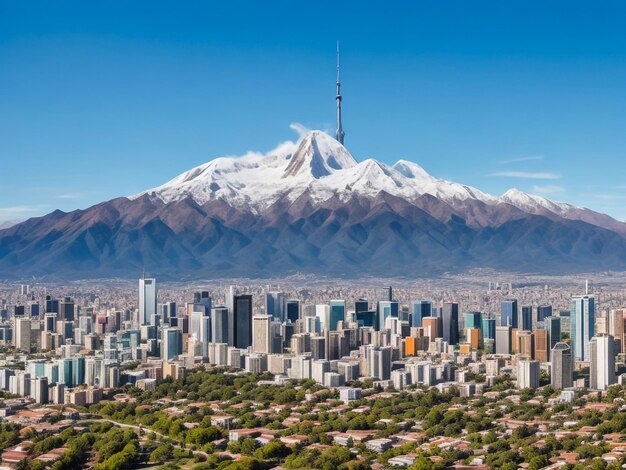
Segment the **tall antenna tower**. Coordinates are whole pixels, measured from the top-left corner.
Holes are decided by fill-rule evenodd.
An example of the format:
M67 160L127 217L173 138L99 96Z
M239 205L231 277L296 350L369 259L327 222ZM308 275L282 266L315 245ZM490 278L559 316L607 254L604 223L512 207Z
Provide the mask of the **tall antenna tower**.
M343 131L341 117L341 104L342 98L340 90L340 62L339 41L337 41L337 77L336 84L337 90L336 94L337 112L337 121L336 140L343 145L344 141L345 132Z

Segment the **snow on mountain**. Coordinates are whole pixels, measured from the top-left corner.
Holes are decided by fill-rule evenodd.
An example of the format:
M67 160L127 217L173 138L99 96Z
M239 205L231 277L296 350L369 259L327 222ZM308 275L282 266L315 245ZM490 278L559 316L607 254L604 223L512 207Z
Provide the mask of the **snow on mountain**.
M351 168L357 165L356 161L343 145L340 144L321 131L313 131L303 138L284 172L282 178L296 177L301 175L310 176L316 179L331 175L336 171Z
M544 209L561 216L566 217L568 213L577 208L571 205L552 201L540 196L525 193L515 188L513 188L504 193L499 199L501 201L513 205L526 212L537 214L542 212Z
M552 213L566 218L585 219L579 215L583 209L512 189L498 197L491 195L469 186L433 177L416 163L400 160L392 166L370 159L358 162L343 145L322 131L311 131L296 142L289 141L266 153L249 152L240 157L221 157L184 173L161 186L131 197L133 199L145 194L168 203L191 197L200 205L218 198L234 206L260 212L281 198L294 201L307 190L315 202L322 202L336 196L345 201L354 195L374 196L383 191L411 202L425 194L429 194L454 206L467 200L475 200L491 205L503 203L510 204L527 213L540 214Z

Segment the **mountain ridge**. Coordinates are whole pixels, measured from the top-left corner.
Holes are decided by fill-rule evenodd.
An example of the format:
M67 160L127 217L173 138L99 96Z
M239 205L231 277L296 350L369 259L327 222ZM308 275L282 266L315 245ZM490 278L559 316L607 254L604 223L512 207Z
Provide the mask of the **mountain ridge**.
M102 277L135 277L144 267L156 275L168 277L240 277L287 275L301 272L350 277L365 275L419 276L484 267L508 271L549 272L626 269L626 225L606 215L512 189L496 197L472 187L430 176L420 165L403 159L390 166L370 158L359 163L342 144L320 131L313 131L296 142L286 142L266 154L250 152L241 157L220 157L181 174L162 185L130 197L112 199L86 209L66 213L58 211L0 230L0 278L22 278L30 275L69 278Z

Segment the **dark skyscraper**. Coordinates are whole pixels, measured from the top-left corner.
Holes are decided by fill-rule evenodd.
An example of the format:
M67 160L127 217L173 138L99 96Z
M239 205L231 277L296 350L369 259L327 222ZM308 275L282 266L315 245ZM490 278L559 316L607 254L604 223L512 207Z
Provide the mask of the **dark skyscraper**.
M288 299L285 301L286 319L293 323L295 323L300 317L300 301L296 299Z
M518 325L522 330L529 331L532 329L532 306L522 306L520 320L518 321Z
M48 313L59 313L59 301L55 299L52 299L50 295L46 296L45 308L45 312Z
M509 326L513 328L518 328L518 305L517 300L511 299L502 301L501 306L501 326Z
M234 332L233 344L236 348L240 348L244 349L252 345L252 296L248 294L236 295L233 298L233 309L232 316Z
M70 321L74 321L74 315L75 305L73 300L69 297L65 297L63 301L59 304L59 313L62 320Z
M451 345L456 345L459 341L459 323L458 319L459 311L459 305L455 302L445 302L443 305L442 316L443 336L442 334L443 339Z

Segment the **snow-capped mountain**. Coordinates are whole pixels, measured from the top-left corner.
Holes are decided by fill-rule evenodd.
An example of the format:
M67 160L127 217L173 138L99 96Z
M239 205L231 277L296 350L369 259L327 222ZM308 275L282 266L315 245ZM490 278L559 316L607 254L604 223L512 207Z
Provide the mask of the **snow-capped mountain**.
M31 275L62 278L109 277L137 277L143 270L160 277L183 278L265 277L302 272L336 276L421 276L484 267L512 271L560 273L605 270L626 270L626 225L606 215L512 189L498 197L469 186L433 177L416 163L402 160L390 166L372 159L356 160L342 144L322 132L312 131L296 142L286 142L267 153L249 152L241 157L220 157L184 173L161 186L128 198L123 197L69 213L58 211L0 230L0 278L23 278Z
M553 214L563 217L573 214L578 214L574 219L581 218L580 212L585 210L571 205L552 201L540 196L528 194L513 188L499 197L490 195L473 187L433 177L415 162L400 160L392 166L370 159L358 162L343 145L322 131L312 131L298 142L287 142L265 154L251 152L239 157L218 158L184 173L161 186L131 197L131 199L145 195L169 203L189 197L201 205L214 200L221 200L232 206L252 210L258 214L283 198L293 202L307 191L314 201L320 203L335 197L345 201L355 196L373 197L382 192L413 202L427 194L456 207L463 201L474 200L490 205L509 204L525 212L535 214Z

